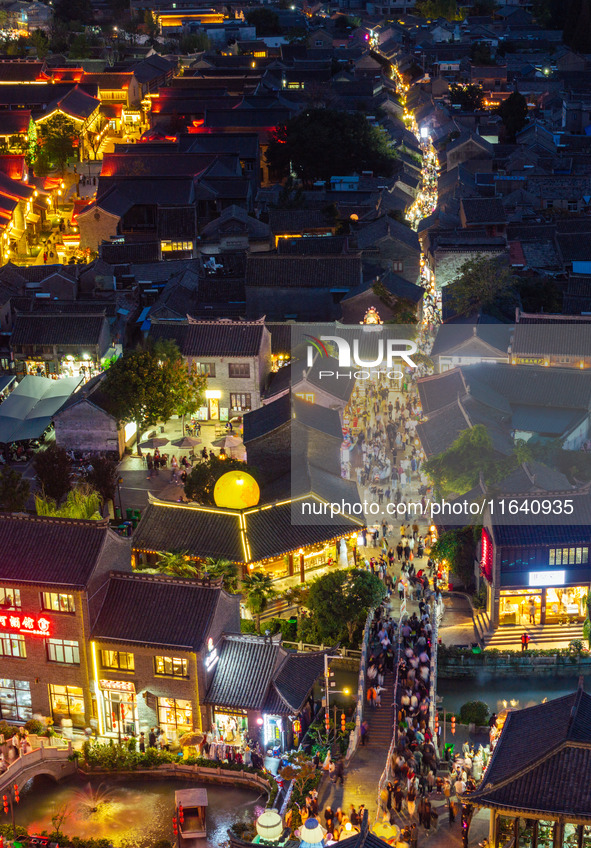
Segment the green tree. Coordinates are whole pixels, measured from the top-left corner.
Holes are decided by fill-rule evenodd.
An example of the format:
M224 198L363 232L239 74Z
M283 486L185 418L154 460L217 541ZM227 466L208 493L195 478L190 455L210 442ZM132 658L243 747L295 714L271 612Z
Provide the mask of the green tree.
M30 492L30 484L22 476L22 475L10 467L4 467L0 473L0 509L5 511L14 512L18 512L23 511L26 507Z
M563 31L563 40L571 49L581 53L587 53L591 52L591 0L569 0L565 7L567 8Z
M247 10L246 19L249 25L256 28L257 37L271 36L281 34L282 30L279 21L279 17L275 11L269 8L260 6Z
M562 313L563 289L555 280L549 277L524 277L518 279L517 285L524 311L530 313Z
M502 265L497 261L481 256L463 262L456 279L452 284L450 304L456 314L462 316L469 316L499 304L511 292L513 281L510 270Z
M175 551L171 552L163 552L159 554L156 564L156 570L160 573L185 578L194 578L199 577L199 570L189 555L187 551Z
M276 592L273 587L271 574L259 571L253 571L245 576L242 581L242 592L246 606L255 617L256 626L257 632L260 632L260 616L268 606L270 600L276 597Z
M187 477L185 485L185 493L188 499L204 505L214 505L214 490L215 484L220 477L228 471L237 470L243 471L256 477L258 472L241 461L231 457L224 459L214 455L208 459L197 463Z
M58 447L54 442L45 450L36 454L33 464L37 480L41 489L43 496L52 500L59 504L66 494L70 491L72 483L71 474L71 462L64 448Z
M235 593L238 591L238 568L235 563L223 558L214 558L208 557L205 561L205 565L204 572L213 579L222 579L222 585L228 592Z
M51 166L52 166L62 173L68 160L75 155L75 144L78 138L78 134L73 122L63 114L58 112L52 117L40 124L38 128L37 144Z
M471 52L471 57L473 65L480 66L489 66L497 64L492 56L490 44L486 42L475 42L472 47Z
M316 180L329 180L332 175L344 175L369 170L381 175L388 176L392 174L396 159L389 137L383 129L372 125L363 114L316 108L306 110L288 121L286 125L278 128L267 150L267 162L276 173L287 176L291 170L305 183L310 184Z
M102 501L99 493L86 484L81 484L69 491L64 502L59 504L53 499L43 494L35 495L35 502L37 514L43 516L61 517L74 519L97 520L102 520L101 507Z
M415 7L415 13L421 17L428 19L436 19L442 17L449 21L455 21L462 20L462 13L458 6L456 0L417 0Z
M212 44L206 33L187 33L181 37L179 46L181 54L189 54L211 50Z
M106 371L104 389L110 399L115 416L122 425L132 421L136 423L138 440L138 452L142 453L139 443L145 430L161 421L168 421L172 415L178 412L189 399L193 409L200 405L200 393L205 382L200 376L190 372L184 363L176 346L168 342L159 342L127 351Z
M30 34L29 38L30 44L34 48L39 59L44 59L49 51L49 39L45 32L40 29L36 29Z
M451 103L460 106L463 111L476 111L482 108L484 97L484 92L481 86L472 83L464 85L464 84L453 83L449 87L449 94Z
M386 592L383 582L375 575L361 569L341 569L318 577L311 583L307 605L323 644L345 640L352 645L356 633L364 624L370 608L380 603Z
M507 99L503 100L497 111L501 117L505 131L507 141L511 143L515 141L516 134L526 125L528 117L528 110L526 98L518 92L514 90Z
M480 539L482 527L478 526L467 526L452 529L442 534L432 547L430 553L430 558L437 562L446 561L452 572L465 587L470 587L474 582L474 565L476 554L476 545Z
M144 12L144 23L146 26L148 34L150 38L155 38L158 34L159 29L157 20L152 12L148 8Z
M103 502L114 500L119 475L116 463L106 458L100 457L94 457L91 464L92 468L85 473L85 480L92 488L98 492Z

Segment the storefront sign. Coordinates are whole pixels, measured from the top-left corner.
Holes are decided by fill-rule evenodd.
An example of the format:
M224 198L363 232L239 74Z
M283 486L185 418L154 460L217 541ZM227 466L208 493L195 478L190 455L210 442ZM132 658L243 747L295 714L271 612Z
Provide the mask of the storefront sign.
M529 586L561 586L565 585L566 579L565 570L554 570L556 571L529 572Z
M24 614L6 613L0 613L0 629L25 634L37 635L47 637L51 636L51 621L47 618L43 616L37 617Z
M130 692L135 693L135 685L133 681L100 680L99 682L101 689L105 690Z

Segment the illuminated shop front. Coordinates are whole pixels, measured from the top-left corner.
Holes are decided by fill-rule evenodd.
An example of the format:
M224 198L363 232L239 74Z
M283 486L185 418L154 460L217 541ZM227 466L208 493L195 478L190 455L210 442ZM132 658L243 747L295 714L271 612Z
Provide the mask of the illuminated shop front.
M104 725L106 733L124 736L135 735L139 734L139 727L135 684L131 681L121 681L100 679L99 683L102 700L102 707L104 711Z
M581 623L586 618L586 596L590 587L589 552L591 544L591 529L588 525L560 526L498 526L483 529L481 545L480 570L487 587L487 608L493 626L515 626L519 627L574 624Z
M165 731L169 737L176 739L181 735L193 728L193 706L190 700L167 697L158 697L158 719L159 727Z
M179 504L152 498L133 539L134 555L143 566L150 565L158 559L157 541L160 537L158 527L173 509L182 514L174 518L182 524L184 538L216 538L219 542L219 556L241 566L243 576L258 571L270 574L274 580L299 575L301 583L311 574L335 567L352 566L355 562L359 534L364 525L364 521L344 514L331 523L329 515L324 525L292 521L292 507L296 502L292 500L237 509L190 504ZM196 545L189 553L192 558L205 561L210 554ZM301 545L289 551L285 533L277 529L290 526L289 540L300 541ZM318 499L312 494L309 501Z
M220 708L214 708L213 712L214 726L219 736L220 740L230 744L239 745L246 740L248 732L248 723L247 712L244 710L235 710Z

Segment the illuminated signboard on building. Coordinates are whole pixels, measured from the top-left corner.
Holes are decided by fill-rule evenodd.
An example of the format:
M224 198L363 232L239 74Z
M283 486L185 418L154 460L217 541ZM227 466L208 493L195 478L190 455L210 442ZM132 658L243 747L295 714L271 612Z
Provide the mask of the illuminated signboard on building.
M529 587L540 586L561 586L565 585L566 579L565 570L554 570L556 571L529 572Z
M99 683L101 689L105 690L130 692L135 693L135 685L133 681L100 680Z
M3 631L16 632L23 634L37 635L47 637L51 636L51 621L44 616L40 617L17 613L0 613L0 627Z

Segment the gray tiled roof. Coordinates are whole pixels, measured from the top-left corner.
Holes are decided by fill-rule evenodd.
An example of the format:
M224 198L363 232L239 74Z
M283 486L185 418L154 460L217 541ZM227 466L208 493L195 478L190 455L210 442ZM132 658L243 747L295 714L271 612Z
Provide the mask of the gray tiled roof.
M133 548L137 550L159 552L177 549L186 550L193 555L203 557L225 557L235 562L243 562L245 558L241 542L239 522L235 514L215 513L189 506L183 507L159 502L149 504L144 511L140 522L133 536Z
M456 368L446 372L441 375L436 375L418 380L419 396L424 414L428 414L447 405L458 397L465 394L466 388L460 370Z
M219 651L219 657L212 680L204 700L209 703L230 708L251 709L261 709L268 692L272 675L279 656L280 647L278 641L252 636L231 636L225 638Z
M11 346L22 345L67 345L94 346L98 345L106 320L105 316L55 315L42 315L18 314L11 337Z
M510 712L480 787L470 796L474 801L500 808L517 809L526 812L551 812L551 819L563 815L591 820L588 788L591 777L591 697L580 688L577 692L536 706ZM551 732L540 734L540 728L551 728Z
M129 544L109 530L106 522L74 520L58 518L34 517L2 513L0 517L0 547L2 554L0 561L0 581L55 584L60 586L81 587L86 585L107 542L113 546L113 561L122 567L125 557L129 562Z
M138 574L113 574L110 579L102 606L92 630L92 638L139 644L145 644L199 651L202 647L223 590L218 586L206 586L194 580L173 578L158 575L142 576Z
M361 283L361 258L356 256L340 256L320 257L273 255L265 256L249 255L247 259L246 272L246 287L256 286L274 288L288 287L301 288L323 288L340 287L353 288Z
M259 355L265 329L263 323L249 323L243 322L221 323L204 321L192 323L169 323L153 324L150 330L150 337L155 341L162 339L170 339L175 340L183 356L191 357L208 356L219 357L223 356L254 357Z
M468 224L497 224L506 222L506 216L502 201L498 198L485 198L474 197L470 198L462 198L461 203Z
M291 714L299 712L324 667L324 652L299 654L283 649L278 638L270 639L261 636L225 636L219 651L219 659L204 702L230 708L260 710L276 714Z

